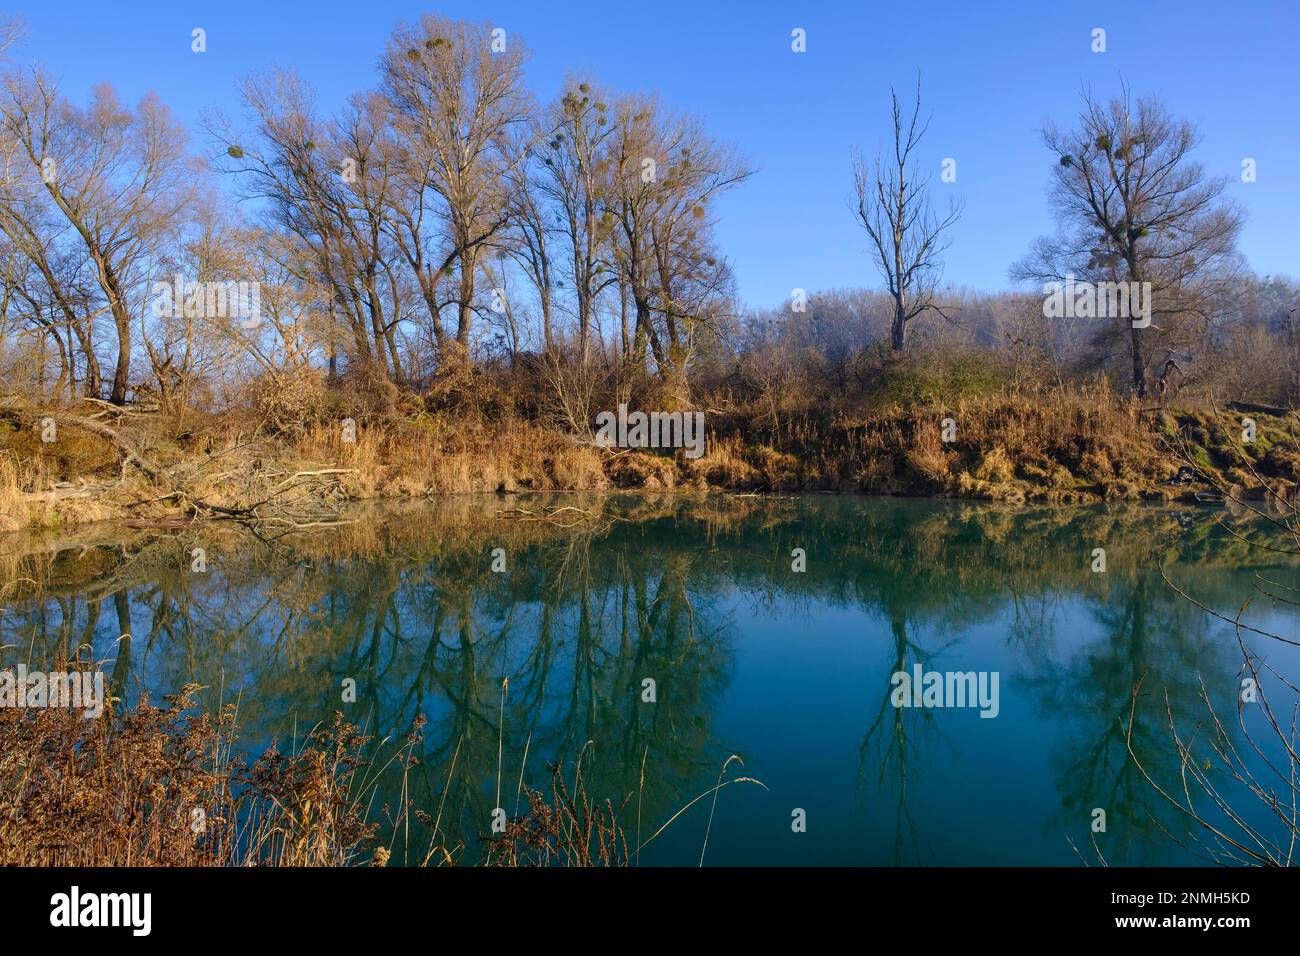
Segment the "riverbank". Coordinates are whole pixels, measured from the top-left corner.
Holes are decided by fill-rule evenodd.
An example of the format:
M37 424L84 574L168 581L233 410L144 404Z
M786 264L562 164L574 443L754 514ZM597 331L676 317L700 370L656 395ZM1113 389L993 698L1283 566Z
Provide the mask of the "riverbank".
M1300 481L1297 414L1238 413L1199 409L1142 409L1099 389L1041 395L967 398L948 406L894 406L860 416L765 415L755 409L707 411L708 445L700 458L669 450L606 448L554 426L511 415L496 418L400 405L382 415L337 418L280 429L243 413L166 415L156 409L89 403L56 409L6 409L0 424L0 532L76 527L103 521L155 524L224 516L300 528L328 521L349 501L418 498L468 492L612 491L830 492L967 498L1010 502L1187 501L1291 497Z

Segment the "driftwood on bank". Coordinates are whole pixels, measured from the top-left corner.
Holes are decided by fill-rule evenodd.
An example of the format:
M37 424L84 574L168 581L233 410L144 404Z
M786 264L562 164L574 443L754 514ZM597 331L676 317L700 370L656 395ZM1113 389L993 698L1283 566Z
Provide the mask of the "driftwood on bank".
M1226 404L1232 411L1279 416L1284 416L1289 413L1289 409L1283 407L1249 402L1231 401Z
M117 413L119 418L130 411L102 402L93 402L106 408L92 416L80 415L61 409L32 411L11 399L0 401L0 418L7 418L22 426L39 428L47 420L52 420L56 427L81 429L102 439L119 453L124 477L127 466L137 470L153 484L165 490L158 495L129 503L126 507L132 510L148 505L172 501L192 519L213 516L259 523L264 522L293 529L348 523L338 519L336 510L316 502L305 510L288 506L283 499L288 492L303 489L316 478L336 483L339 475L354 473L355 469L331 467L252 475L256 479L268 482L276 478L284 479L260 492L253 503L238 505L218 504L197 493L165 468L153 461L120 430L99 420L104 414ZM82 480L78 483L60 482L39 496L48 500L89 497L116 489L123 483L91 485ZM211 482L232 476L233 471L206 477ZM134 409L142 414L153 409Z

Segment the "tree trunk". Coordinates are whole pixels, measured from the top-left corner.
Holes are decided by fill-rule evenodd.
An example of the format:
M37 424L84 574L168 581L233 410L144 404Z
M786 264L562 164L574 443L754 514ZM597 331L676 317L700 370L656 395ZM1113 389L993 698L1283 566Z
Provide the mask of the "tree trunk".
M384 337L386 341L392 368L393 380L397 385L407 385L406 375L401 364L400 354L395 337L395 326L391 323L384 331Z
M476 250L467 249L460 258L458 317L456 338L459 345L468 355L469 339L473 316L472 306L475 284Z
M1133 389L1136 398L1143 399L1146 394L1146 361L1142 350L1141 331L1130 322L1130 331ZM1128 272L1129 282L1141 283L1143 281L1141 265L1136 246L1137 242L1131 240L1124 257Z
M895 299L895 311L891 327L891 346L894 351L903 351L906 344L906 328L907 320L904 302L900 296Z
M630 357L632 346L632 337L630 333L627 294L627 288L625 282L619 279L620 320L623 356L625 360Z
M588 346L588 323L586 294L581 276L577 280L576 298L579 330L578 346L580 362L586 363Z
M90 332L79 323L74 323L72 327L85 360L84 389L84 396L94 398L100 398L102 390L101 372L98 358L94 350Z
M110 398L111 403L119 405L125 404L128 389L131 354L131 342L130 319L123 305L119 302L112 308L118 339L118 355Z
M643 371L646 367L645 343L649 343L649 349L662 373L667 363L659 337L653 325L651 305L648 296L634 287L633 294L636 315L637 335L641 343L636 362Z
M544 348L547 353L553 352L554 348L552 309L552 302L549 288L543 287L539 292L543 323Z
M1131 327L1131 346L1133 387L1135 395L1139 400L1146 396L1146 376L1145 369L1146 363L1142 351L1140 334L1141 330L1136 327Z

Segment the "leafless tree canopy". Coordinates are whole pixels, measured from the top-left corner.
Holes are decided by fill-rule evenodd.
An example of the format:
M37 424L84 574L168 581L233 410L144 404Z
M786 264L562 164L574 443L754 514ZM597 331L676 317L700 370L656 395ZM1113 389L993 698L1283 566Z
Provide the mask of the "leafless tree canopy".
M1283 277L1251 277L1234 250L1242 216L1195 159L1196 129L1153 99L1085 100L1077 122L1044 130L1058 234L1039 241L1013 274L1038 283L1065 278L1150 282L1154 323L1139 330L1122 321L1047 319L1038 292L986 294L943 285L942 266L961 207L954 197L938 212L920 149L929 124L918 89L910 105L891 95L891 146L873 162L855 161L856 215L884 288L812 292L806 312L745 306L717 235L719 198L747 181L752 166L696 120L645 92L614 90L589 76L570 75L555 100L539 104L525 86L526 45L488 25L430 15L396 27L379 57L374 83L332 110L322 108L308 80L285 68L244 78L237 115L208 114L192 141L155 95L128 106L108 87L66 92L41 68L6 64L0 77L0 365L6 383L46 399L159 399L179 407L216 408L240 403L245 384L361 383L385 405L442 389L470 395L484 372L526 386L517 404L585 435L593 402L633 399L678 408L756 394L775 422L790 403L851 403L855 391L875 388L901 351L934 370L956 361L1020 388L1106 373L1141 394L1198 388L1222 398L1288 403L1300 397L1300 348L1295 285ZM213 312L184 288L249 284L260 290L256 321ZM0 24L0 55L22 37L20 24ZM157 309L160 285L184 299L171 311Z
M854 163L857 218L870 239L873 257L895 307L890 334L891 347L898 352L905 347L909 322L930 310L948 318L948 310L937 303L937 287L942 275L942 255L950 243L945 231L961 216L960 201L951 198L946 214L940 216L933 211L929 195L930 176L921 173L913 154L929 126L930 118L921 121L920 78L910 118L904 113L895 91L891 89L893 146L891 156L878 156L871 170L860 157Z
M1056 161L1051 203L1061 229L1056 237L1041 239L1015 272L1022 278L1060 281L1068 275L1090 281L1151 283L1153 326L1144 329L1122 321L1098 335L1097 348L1105 357L1116 350L1113 341L1127 354L1133 391L1141 398L1147 392L1149 368L1157 354L1167 356L1196 347L1212 317L1231 307L1230 297L1241 266L1234 246L1243 221L1240 211L1223 195L1228 179L1209 176L1191 154L1200 139L1192 124L1173 118L1158 100L1143 97L1134 104L1127 92L1103 104L1087 93L1076 126L1064 131L1049 123L1044 130L1044 141Z

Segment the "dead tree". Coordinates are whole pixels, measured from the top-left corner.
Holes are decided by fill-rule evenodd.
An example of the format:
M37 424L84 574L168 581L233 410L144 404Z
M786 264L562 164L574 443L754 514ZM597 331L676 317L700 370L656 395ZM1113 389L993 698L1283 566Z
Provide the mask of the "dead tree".
M860 157L855 162L856 216L871 240L876 266L894 303L890 342L895 352L905 349L908 323L927 311L935 311L948 320L950 311L935 302L936 289L942 274L942 255L950 243L944 232L960 218L961 203L953 198L945 215L941 217L932 211L929 198L929 176L922 176L911 158L930 122L920 123L920 80L910 120L905 118L896 94L891 87L894 145L892 158L878 157L871 172Z

